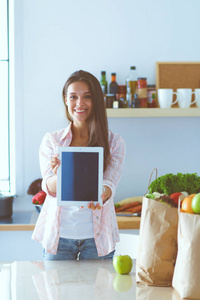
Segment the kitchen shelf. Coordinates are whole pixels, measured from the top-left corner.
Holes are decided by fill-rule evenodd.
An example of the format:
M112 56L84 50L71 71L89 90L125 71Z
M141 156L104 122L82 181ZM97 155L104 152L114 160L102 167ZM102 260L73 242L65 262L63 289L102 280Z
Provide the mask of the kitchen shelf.
M194 107L192 108L171 108L167 109L155 108L122 108L118 109L108 108L106 109L108 118L109 117L125 117L123 118L134 117L200 117L200 108Z

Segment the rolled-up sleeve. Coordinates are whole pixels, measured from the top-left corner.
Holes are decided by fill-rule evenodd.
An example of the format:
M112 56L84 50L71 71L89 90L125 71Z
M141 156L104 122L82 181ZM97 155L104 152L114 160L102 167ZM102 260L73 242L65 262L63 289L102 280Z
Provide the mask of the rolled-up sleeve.
M111 156L110 161L106 170L104 173L104 177L103 184L111 188L112 193L112 197L114 197L116 189L120 179L122 172L124 163L125 155L125 143L122 137L117 134L113 134L111 131L110 134L109 140L110 146L110 152Z
M49 191L46 183L48 178L54 175L51 168L51 157L56 153L55 148L52 143L51 138L49 133L47 133L44 137L40 146L39 151L39 156L40 168L43 180L42 183L42 189L48 194L52 196L55 196L55 194L54 194Z

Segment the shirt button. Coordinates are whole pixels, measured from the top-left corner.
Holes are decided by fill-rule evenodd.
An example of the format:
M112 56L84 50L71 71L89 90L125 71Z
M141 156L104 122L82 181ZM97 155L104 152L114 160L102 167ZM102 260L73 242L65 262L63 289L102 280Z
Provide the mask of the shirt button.
M97 233L97 236L99 236L99 233Z
M99 219L98 215L96 218L97 219Z

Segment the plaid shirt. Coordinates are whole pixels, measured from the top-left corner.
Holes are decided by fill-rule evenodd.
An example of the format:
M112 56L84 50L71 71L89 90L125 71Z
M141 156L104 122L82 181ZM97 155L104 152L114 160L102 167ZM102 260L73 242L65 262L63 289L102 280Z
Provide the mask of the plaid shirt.
M43 207L39 215L32 237L32 239L41 242L46 252L53 254L56 254L59 240L60 216L60 208L57 204L57 200L56 195L49 192L46 184L47 178L54 175L51 169L50 161L52 156L58 153L58 147L68 147L72 140L71 122L68 127L51 133L47 133L44 137L41 144L39 153L40 159L40 166L43 179L42 184L42 188L47 194ZM103 176L103 185L109 186L113 194L105 203L100 210L97 209L93 211L93 217L94 237L98 253L99 256L103 256L113 251L119 239L119 234L115 211L113 198L121 175L124 162L125 152L125 144L123 140L120 136L109 131L109 141L111 157L111 160Z

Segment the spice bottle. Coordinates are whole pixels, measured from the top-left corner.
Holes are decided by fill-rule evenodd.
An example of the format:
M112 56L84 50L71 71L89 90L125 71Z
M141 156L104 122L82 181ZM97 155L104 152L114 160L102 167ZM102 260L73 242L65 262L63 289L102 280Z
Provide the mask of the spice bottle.
M102 90L105 96L106 93L107 95L107 85L106 76L106 72L105 71L101 71L101 76L100 85L101 83Z
M155 108L156 106L156 89L155 85L147 85L147 106L150 108Z
M147 78L138 78L137 83L137 92L138 98L140 102L140 108L147 108Z
M116 81L116 73L111 73L111 81L109 86L109 90L110 94L112 94L116 95L118 92L118 85Z

